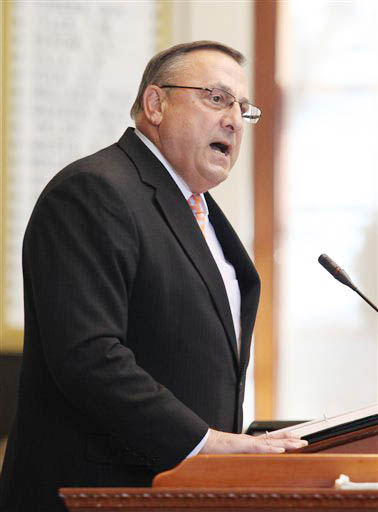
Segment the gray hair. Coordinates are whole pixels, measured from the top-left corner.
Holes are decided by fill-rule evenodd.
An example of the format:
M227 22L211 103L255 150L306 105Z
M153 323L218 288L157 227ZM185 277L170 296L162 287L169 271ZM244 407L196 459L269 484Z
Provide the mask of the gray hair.
M247 59L238 51L221 43L214 41L201 40L189 43L178 44L160 52L153 57L148 63L143 74L136 99L130 111L131 118L135 119L139 112L143 111L143 95L148 85L153 83L157 85L161 85L165 82L169 82L176 70L177 65L183 58L188 53L200 50L214 50L228 55L236 61L239 65L243 65Z

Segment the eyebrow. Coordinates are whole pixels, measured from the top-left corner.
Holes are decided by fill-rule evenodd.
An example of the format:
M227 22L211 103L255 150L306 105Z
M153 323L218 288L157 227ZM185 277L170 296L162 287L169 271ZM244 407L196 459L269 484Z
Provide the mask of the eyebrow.
M212 88L216 88L221 89L231 94L236 98L235 94L234 93L230 87L220 82L213 84L209 87ZM244 97L239 100L236 100L243 103L247 103L252 104L251 100L245 97Z

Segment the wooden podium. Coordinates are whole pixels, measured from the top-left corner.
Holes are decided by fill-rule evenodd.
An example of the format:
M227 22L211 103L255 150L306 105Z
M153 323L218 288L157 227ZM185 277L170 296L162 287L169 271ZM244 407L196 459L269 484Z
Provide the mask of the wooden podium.
M294 512L316 510L338 511L345 510L357 512L367 509L378 510L378 491L370 490L337 490L334 486L335 480L342 474L348 475L353 482L378 482L378 456L374 454L328 454L241 455L200 455L184 461L174 469L160 474L155 477L152 488L95 488L61 489L60 494L70 512L93 512L100 509L104 512L125 511L136 511L151 512L169 508L170 512L187 510L200 512L220 511L289 511Z
M149 512L168 509L172 512L187 510L199 512L222 511L287 511L296 512L312 510L334 512L344 510L356 512L367 509L378 510L378 490L339 490L335 488L335 480L344 473L354 482L378 482L378 417L366 424L355 429L343 429L339 432L332 431L330 436L323 436L306 447L289 454L275 455L201 455L185 460L175 468L156 476L151 488L66 488L59 491L70 512L92 512L99 510L106 512L122 511Z

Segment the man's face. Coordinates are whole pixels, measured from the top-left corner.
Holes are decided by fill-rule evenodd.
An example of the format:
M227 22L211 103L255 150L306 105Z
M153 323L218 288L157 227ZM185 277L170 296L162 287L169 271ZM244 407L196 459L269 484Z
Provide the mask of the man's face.
M162 118L158 127L159 139L159 148L178 174L185 180L192 192L199 193L210 189L226 179L238 156L243 132L243 121L239 104L235 103L229 108L218 110L210 105L204 91L188 89L163 89L164 93ZM215 51L202 50L190 53L185 58L185 63L170 84L188 86L223 89L231 93L238 100L248 97L246 76L241 66L228 55Z

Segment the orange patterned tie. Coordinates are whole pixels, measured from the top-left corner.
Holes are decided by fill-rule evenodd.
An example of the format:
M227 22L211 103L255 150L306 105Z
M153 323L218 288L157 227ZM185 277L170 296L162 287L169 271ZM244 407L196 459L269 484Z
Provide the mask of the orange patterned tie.
M193 213L202 232L203 236L205 236L205 227L206 217L205 212L202 205L201 198L199 194L192 194L187 201L192 210Z

